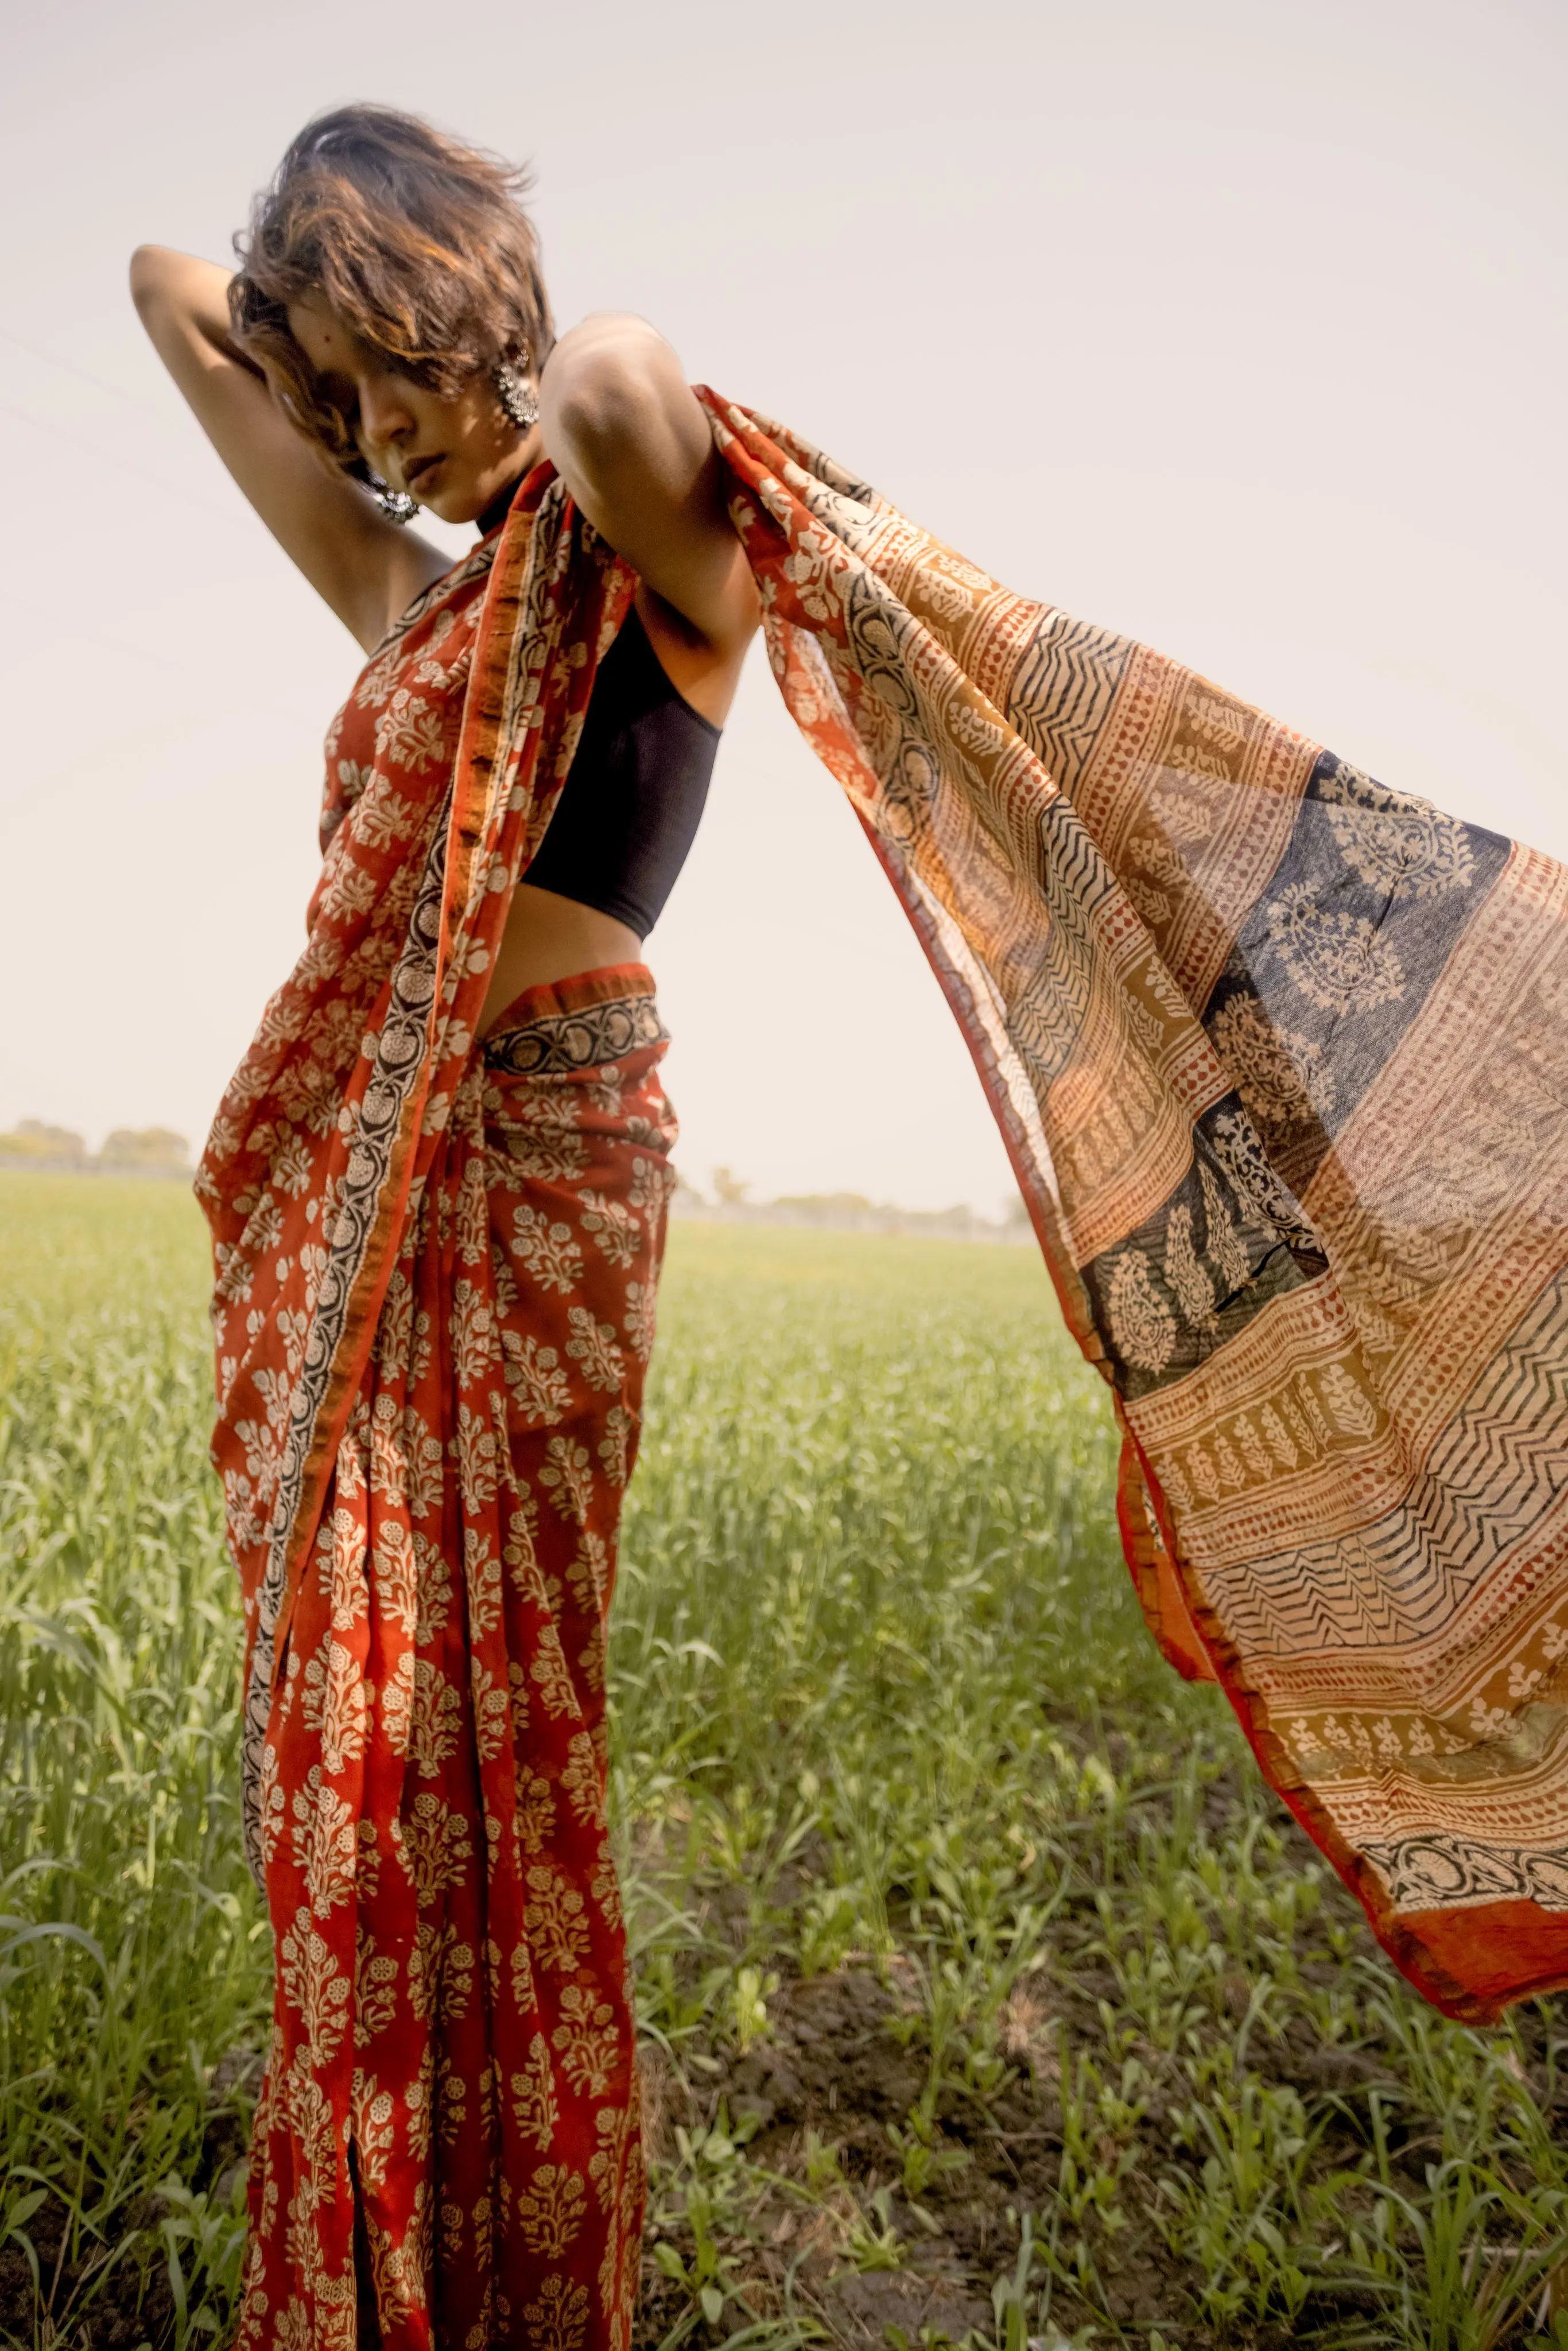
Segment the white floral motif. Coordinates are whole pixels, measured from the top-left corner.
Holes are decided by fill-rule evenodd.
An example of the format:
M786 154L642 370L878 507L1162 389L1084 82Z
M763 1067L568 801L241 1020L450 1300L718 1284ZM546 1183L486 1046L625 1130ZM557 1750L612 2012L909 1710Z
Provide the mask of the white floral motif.
M428 1908L446 1887L461 1880L473 1849L467 1823L434 1792L421 1791L402 1820L402 1834L397 1849L414 1890L419 1908Z
M1236 1195L1250 1211L1253 1220L1268 1232L1272 1241L1287 1232L1315 1247L1315 1237L1266 1155L1256 1129L1249 1117L1225 1114L1215 1120L1211 1139L1215 1154Z
M295 1791L292 1806L294 1823L290 1834L295 1863L305 1877L312 1911L319 1917L328 1916L335 1905L350 1899L354 1888L357 1833L350 1805L323 1782L320 1766L312 1764L307 1775L305 1787Z
M507 1132L504 1181L512 1184L519 1174L542 1183L574 1182L588 1169L588 1145L571 1118L552 1104L545 1104L525 1123L517 1123Z
M1200 796L1188 789L1168 787L1154 791L1151 800L1151 810L1171 841L1192 847L1207 840L1214 831L1214 813Z
M641 1238L640 1219L619 1202L585 1187L580 1196L584 1207L580 1223L610 1261L624 1270L634 1262Z
M346 1762L358 1760L363 1751L367 1728L368 1695L359 1663L353 1653L328 1635L319 1653L306 1663L301 1712L307 1726L319 1734L323 1766L331 1774L341 1773Z
M459 1387L471 1387L481 1384L489 1369L501 1354L492 1307L484 1293L467 1279L460 1279L455 1286L449 1327L453 1348L453 1372Z
M650 1359L655 1333L656 1293L653 1281L644 1284L633 1281L627 1285L625 1335L638 1357L645 1363Z
M677 1178L674 1169L665 1160L645 1160L639 1156L633 1158L630 1200L632 1210L656 1212L674 1191Z
M1127 896L1145 923L1154 929L1158 929L1169 923L1173 911L1173 902L1165 892L1134 876L1128 876L1124 884Z
M1376 1409L1349 1371L1341 1364L1332 1364L1324 1367L1320 1376L1323 1396L1338 1427L1346 1434L1364 1438L1373 1436L1376 1426Z
M962 622L973 610L973 599L953 581L943 578L932 569L923 571L918 589L928 607L939 620L951 623Z
M622 1487L626 1484L629 1472L630 1449L636 1432L636 1423L632 1414L622 1405L611 1406L606 1416L605 1432L597 1447L598 1456L613 1485Z
M1418 799L1386 789L1364 772L1340 761L1333 773L1320 780L1319 792L1342 857L1365 884L1387 894L1425 899L1467 886L1473 879L1474 862L1465 826Z
M583 1375L593 1388L608 1393L619 1393L626 1376L624 1357L616 1343L613 1324L599 1322L591 1311L580 1306L569 1310L569 1319L574 1334L567 1348L568 1355L581 1365Z
M1268 913L1268 934L1291 984L1316 1008L1340 1016L1375 1009L1405 995L1404 967L1394 949L1371 919L1322 907L1310 883L1297 883L1283 890Z
M386 777L367 772L361 798L353 812L352 837L371 849L384 850L396 841L406 840L413 831L418 813L415 801L399 796Z
M285 1799L279 1778L277 1749L269 1742L264 1747L260 1780L261 1837L264 1859L270 1861L284 1827Z
M547 1712L553 1717L580 1717L582 1712L571 1678L558 1629L553 1622L546 1622L539 1629L536 1654L529 1670L530 1679L539 1691Z
M566 1374L560 1370L558 1352L553 1347L542 1346L533 1333L520 1334L507 1327L501 1333L506 1353L505 1374L518 1416L530 1423L552 1427L563 1418L570 1402L570 1386Z
M1107 1308L1113 1338L1125 1362L1156 1374L1165 1370L1176 1348L1176 1321L1153 1283L1148 1258L1134 1248L1124 1252L1116 1262L1108 1290Z
M540 1289L569 1294L581 1279L581 1248L571 1237L569 1226L560 1220L553 1221L541 1210L524 1205L514 1212L515 1250Z
M1271 1023L1258 998L1244 990L1231 997L1214 1018L1213 1039L1217 1051L1235 1076L1237 1087L1249 1113L1266 1133L1282 1133L1308 1126L1333 1108L1335 1093L1334 1078L1320 1046L1308 1038Z
M1207 1252L1218 1266L1227 1295L1235 1295L1251 1280L1253 1268L1246 1245L1233 1223L1218 1178L1206 1159L1200 1162L1200 1175L1205 1211Z
M543 2153L553 2143L559 2117L548 2046L542 2034L533 2034L527 2070L511 2074L510 2086L518 2129Z
M308 2045L309 2063L318 2067L329 2061L340 2043L347 2027L351 1989L350 1978L340 1970L331 1950L314 1928L309 1910L302 1906L280 1942L278 1971L285 2001L302 2018Z
M413 1700L415 1659L413 1651L404 1651L381 1687L379 1711L382 1729L393 1754L405 1758L409 1751ZM394 1847L401 1836L401 1827L393 1823Z
M459 1405L457 1437L453 1442L459 1464L459 1485L465 1510L483 1510L492 1501L500 1483L510 1479L511 1467L508 1451L487 1417L476 1413L467 1404ZM501 1398L492 1392L491 1407L500 1419L505 1417Z
M502 1563L492 1552L489 1536L471 1525L464 1530L465 1575L470 1639L476 1646L500 1623L502 1610Z
M319 902L319 919L344 922L361 919L376 904L382 889L376 875L354 862L345 849Z
M538 1473L538 1482L549 1491L553 1506L562 1517L574 1518L580 1525L585 1524L591 1500L591 1480L587 1448L566 1437L554 1437L549 1440L547 1463Z
M527 1875L529 1896L525 1913L534 1959L538 1968L572 1973L583 1963L590 1947L584 1897L560 1870L545 1861L531 1865Z
M531 1494L523 1493L518 1496L518 1507L511 1513L507 1537L503 1549L503 1560L513 1585L522 1598L542 1607L549 1604L538 1562L535 1538L538 1520L538 1505Z
M1185 1321L1191 1328L1209 1332L1215 1325L1215 1295L1211 1280L1199 1260L1193 1240L1192 1210L1185 1204L1177 1204L1169 1214L1164 1270Z
M369 1592L365 1571L365 1530L357 1513L340 1506L317 1534L317 1567L319 1593L330 1600L330 1620L334 1632L348 1632L369 1609Z
M1133 836L1127 845L1127 857L1154 883L1166 889L1179 892L1186 883L1187 875L1184 862L1168 840L1151 834Z
M462 1731L462 1696L430 1659L422 1656L415 1660L409 1748L409 1754L422 1779L438 1779L448 1758L455 1751Z
M781 568L784 578L795 587L801 609L812 620L828 621L837 618L840 608L838 596L830 580L829 541L815 528L802 528L790 553L785 558Z
M967 700L956 694L946 714L947 730L955 742L964 750L977 755L995 750L998 740L996 722L971 705Z
M1263 1407L1260 1416L1262 1428L1270 1448L1282 1466L1288 1469L1294 1468L1299 1458L1298 1450L1278 1412L1271 1404Z
M378 758L387 759L417 774L445 756L445 743L441 711L404 687L396 689L376 719L375 747Z
M507 1692L497 1686L492 1675L476 1656L470 1661L476 1745L481 1762L490 1762L500 1752L506 1740L509 1711Z

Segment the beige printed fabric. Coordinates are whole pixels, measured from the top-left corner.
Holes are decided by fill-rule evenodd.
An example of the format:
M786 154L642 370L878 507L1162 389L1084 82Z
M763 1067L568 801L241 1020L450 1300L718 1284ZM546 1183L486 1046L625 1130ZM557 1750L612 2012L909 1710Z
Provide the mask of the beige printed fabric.
M1221 1682L1270 1780L1360 1896L1378 1938L1421 1991L1451 2014L1479 2020L1568 1976L1568 876L1553 861L1396 792L1149 648L1005 590L785 429L704 392L737 523L761 587L770 661L789 709L852 801L961 1024L1009 1151L1071 1329L1113 1387L1124 1438L1119 1509L1126 1553L1152 1629L1181 1670Z

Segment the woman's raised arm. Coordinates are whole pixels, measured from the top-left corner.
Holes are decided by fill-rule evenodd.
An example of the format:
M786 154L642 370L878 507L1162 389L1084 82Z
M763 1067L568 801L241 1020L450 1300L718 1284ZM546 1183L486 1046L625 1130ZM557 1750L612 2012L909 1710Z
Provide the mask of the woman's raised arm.
M758 623L759 609L754 577L724 505L721 469L706 419L669 344L647 322L630 315L592 315L556 344L539 381L544 444L581 510L663 601L707 648L737 665Z
M260 372L241 356L230 339L227 298L230 273L221 266L160 246L138 247L131 264L131 292L151 340L231 475L281 546L363 648L370 651L422 589L448 567L448 559L432 544L382 517L372 496L321 458L277 408Z

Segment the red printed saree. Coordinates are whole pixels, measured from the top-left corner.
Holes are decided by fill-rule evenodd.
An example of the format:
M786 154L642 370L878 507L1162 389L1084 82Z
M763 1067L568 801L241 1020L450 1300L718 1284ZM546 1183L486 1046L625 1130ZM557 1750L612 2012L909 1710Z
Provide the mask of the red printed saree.
M277 1972L273 2039L253 2135L250 2251L239 2342L249 2347L384 2343L392 2351L526 2341L569 2351L628 2345L642 2245L642 2169L625 1941L604 1815L603 1641L621 1501L635 1455L675 1130L657 1074L666 1043L643 967L588 974L518 998L478 1048L473 1032L514 875L542 832L589 696L598 651L627 608L631 577L582 538L559 491L540 486L502 534L421 599L365 670L329 738L324 865L305 957L272 1004L215 1127L200 1179L217 1238L220 1417L215 1442L247 1616L245 1834L273 1923Z
M1562 1135L1568 1097L1568 876L1549 860L1399 796L1149 650L1007 592L783 430L704 393L764 603L769 658L794 717L847 790L965 1030L1074 1335L1113 1386L1124 1432L1121 1531L1145 1614L1173 1663L1221 1682L1270 1780L1361 1896L1379 1939L1430 2000L1471 2019L1568 1979L1568 1218ZM394 2351L524 2341L570 2351L628 2344L641 2210L631 2014L603 1811L601 1635L652 1325L673 1124L656 1077L664 1040L642 970L590 976L525 1003L482 1050L475 1033L512 890L541 838L632 582L544 469L529 479L502 531L416 604L364 673L329 747L325 859L308 946L225 1098L198 1179L215 1238L219 1467L246 1614L244 1828L277 1937L277 2026L256 2137L245 2345L351 2344L363 2294Z

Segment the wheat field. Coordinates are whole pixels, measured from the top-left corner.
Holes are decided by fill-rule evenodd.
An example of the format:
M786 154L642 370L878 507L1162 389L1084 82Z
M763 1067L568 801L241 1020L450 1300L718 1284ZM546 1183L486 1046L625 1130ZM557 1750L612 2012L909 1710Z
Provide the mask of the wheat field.
M614 1794L643 2026L652 2185L640 2345L941 2347L1387 2346L1408 2351L1568 2346L1568 2086L1562 2006L1540 2001L1490 2033L1448 2025L1404 1990L1335 1880L1261 1784L1219 1695L1179 1684L1148 1643L1118 1555L1111 1505L1114 1442L1103 1395L1062 1334L1042 1271L1025 1252L880 1238L681 1225L673 1233L646 1439L630 1504L612 1635ZM235 1795L238 1614L209 1468L204 1234L188 1195L163 1183L0 1176L0 2341L154 2350L226 2342L244 2241L244 2148L269 2006L268 1929L239 1855Z

